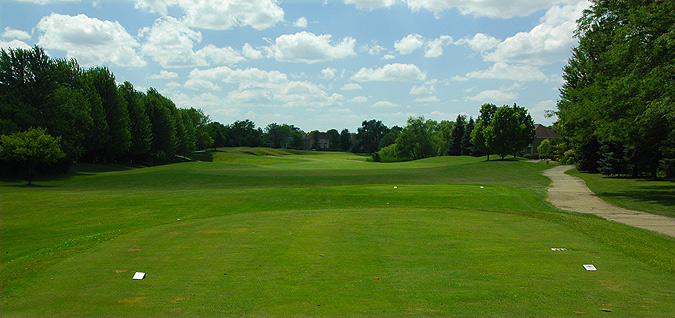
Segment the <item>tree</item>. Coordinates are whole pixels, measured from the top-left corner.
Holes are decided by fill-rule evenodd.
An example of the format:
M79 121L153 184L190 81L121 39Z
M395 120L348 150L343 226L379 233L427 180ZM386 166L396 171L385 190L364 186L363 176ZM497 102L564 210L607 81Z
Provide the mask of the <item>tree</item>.
M2 135L0 138L0 158L26 164L28 175L28 184L32 185L33 170L37 164L42 164L53 163L66 155L59 148L60 137L54 137L48 134L45 128L30 128L25 132L19 132L9 135Z
M470 117L470 118L464 129L464 133L462 137L461 142L462 154L465 155L473 155L475 150L474 147L473 143L471 141L471 135L475 125L474 121L472 117Z
M409 158L415 160L434 156L435 154L432 141L432 133L428 130L429 126L425 122L424 117L410 117L407 122L407 126L400 133L396 141L396 147L399 152L399 157L404 158Z
M380 141L389 131L388 127L381 122L374 119L362 122L362 127L358 129L356 137L360 150L367 153L371 154L377 152L379 149Z
M327 131L327 133L330 137L329 142L329 150L335 151L339 150L340 142L340 136L339 132L335 129L331 129Z
M178 144L176 125L172 110L176 107L171 101L157 92L154 88L150 88L145 95L144 102L148 116L151 122L152 132L153 138L151 142L151 154L153 158L153 163L157 164L157 161L170 161L174 159Z
M551 158L551 157L553 153L553 146L549 139L544 139L541 143L537 148L537 152L538 152L540 158L547 158L547 159Z
M126 102L118 91L114 76L106 67L96 67L88 70L85 74L90 77L94 88L100 97L105 114L108 130L109 137L106 141L104 149L104 164L110 160L114 160L126 153L131 144L131 135L130 130L129 115Z
M265 142L269 144L272 148L287 148L291 142L293 137L293 131L290 125L284 124L280 125L275 123L270 123L265 129Z
M493 104L483 104L480 110L480 114L474 127L474 129L471 134L471 141L476 148L476 150L487 155L487 159L489 162L489 156L491 151L490 146L487 139L488 130L492 123L492 121L497 110L497 106Z
M131 158L140 158L149 155L150 151L152 136L152 127L144 104L143 103L144 94L135 90L132 84L128 82L124 82L119 88L120 93L127 105L130 122L130 128L131 144L129 148L128 153Z
M452 129L451 134L449 145L448 154L450 155L457 156L464 155L464 150L462 146L462 139L464 136L466 121L466 116L462 115L458 115Z
M262 129L255 129L255 123L247 119L243 121L236 121L232 124L227 126L228 145L232 147L260 147L263 143L263 133Z
M579 20L576 33L579 43L564 69L563 77L565 81L560 91L560 99L558 104L556 129L566 138L575 149L580 169L597 172L599 161L607 159L600 151L605 144L614 149L616 143L623 144L625 155L613 157L631 170L633 175L646 174L656 177L663 162L672 156L667 150L669 132L675 130L675 122L670 114L675 113L675 83L672 76L675 65L675 14L675 2L650 0L640 1L595 1Z
M340 150L345 152L350 150L352 147L352 140L351 135L348 129L343 129L340 134Z

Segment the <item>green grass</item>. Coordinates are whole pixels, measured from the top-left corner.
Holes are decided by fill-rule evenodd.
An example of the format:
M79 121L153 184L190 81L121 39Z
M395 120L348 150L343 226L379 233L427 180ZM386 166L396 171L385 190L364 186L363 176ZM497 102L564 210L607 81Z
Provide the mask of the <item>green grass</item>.
M595 174L583 173L576 170L568 172L572 175L582 178L590 189L607 202L627 209L652 213L671 217L675 217L675 182L666 180L658 181L636 178L612 177L604 176L600 174Z
M348 154L240 148L209 153L209 162L192 162L149 168L112 167L108 172L97 166L80 166L78 172L64 178L37 181L38 187L24 187L22 182L0 182L1 306L3 316L421 316L486 315L507 316L600 315L603 307L623 316L674 316L675 308L675 239L590 216L561 212L546 202L546 189L551 181L539 174L550 166L511 161L490 161L467 157L447 157L400 163L368 163L365 157ZM145 281L130 280L135 270L148 273ZM587 273L581 265L594 264L600 271ZM553 252L551 247L565 247L567 251Z

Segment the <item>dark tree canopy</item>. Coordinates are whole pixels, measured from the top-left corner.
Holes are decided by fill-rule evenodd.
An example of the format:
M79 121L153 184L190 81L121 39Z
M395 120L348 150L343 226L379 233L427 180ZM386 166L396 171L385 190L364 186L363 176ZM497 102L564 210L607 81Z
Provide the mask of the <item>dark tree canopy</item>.
M54 137L48 134L45 128L30 128L25 132L19 132L8 135L4 135L0 136L0 158L6 160L14 161L25 165L27 171L28 185L32 184L33 169L38 165L52 163L65 156L59 146L60 137Z
M589 171L599 171L602 159L603 171L614 175L617 171L630 171L632 175L648 174L655 177L658 171L673 171L675 140L675 11L675 2L659 0L623 1L594 0L591 8L585 11L579 22L576 34L579 43L564 70L564 83L558 104L556 129L573 145L581 169ZM607 166L617 166L611 169Z

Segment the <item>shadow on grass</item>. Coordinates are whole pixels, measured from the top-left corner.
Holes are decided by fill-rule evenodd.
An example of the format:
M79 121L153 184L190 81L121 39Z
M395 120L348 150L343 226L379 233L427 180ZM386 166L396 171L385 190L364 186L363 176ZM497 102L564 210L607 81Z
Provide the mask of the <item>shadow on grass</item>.
M666 206L675 206L675 185L663 185L655 186L650 185L646 186L641 186L636 190L612 192L604 192L600 194L608 197L623 198L627 198L635 201L656 204Z

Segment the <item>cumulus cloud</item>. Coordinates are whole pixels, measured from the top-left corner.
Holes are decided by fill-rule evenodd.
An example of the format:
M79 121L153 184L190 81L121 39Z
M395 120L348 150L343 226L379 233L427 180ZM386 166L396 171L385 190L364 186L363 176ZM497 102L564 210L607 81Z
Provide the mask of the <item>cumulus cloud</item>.
M410 91L409 94L414 95L433 94L436 90L434 85L428 85L430 86L423 85L419 85L421 86L413 86Z
M337 69L328 67L322 70L321 71L319 77L325 79L331 79L335 78L336 75L338 70Z
M136 50L140 45L118 22L104 21L81 14L76 16L71 16L52 13L51 15L43 17L37 25L37 30L42 33L39 37L37 45L47 49L66 50L68 58L76 58L81 65L90 66L110 63L125 67L138 67L145 66L146 62L140 57Z
M165 70L161 70L159 74L151 75L150 78L153 79L173 79L178 78L178 74L173 72L170 72Z
M583 1L574 5L554 6L548 10L538 25L528 32L520 32L498 44L495 50L484 55L485 60L495 62L521 63L535 65L544 65L557 62L564 62L569 56L570 48L575 45L574 32L576 28L576 20L581 17L583 10L589 7L589 2Z
M422 97L414 99L413 102L420 103L425 103L440 102L440 100L438 97L434 96L430 96L426 97Z
M318 86L310 82L289 80L287 75L277 71L266 71L255 68L241 69L232 69L225 66L203 70L196 69L190 72L184 86L186 88L196 90L217 91L222 90L218 83L235 84L237 88L229 92L223 102L229 105L250 106L273 106L277 105L285 107L321 107L339 105L344 98L339 94L329 94Z
M263 55L261 51L256 49L251 45L248 43L244 44L244 45L242 49L242 53L246 58L251 59L258 59L263 58Z
M443 53L443 48L451 44L453 40L451 36L443 35L435 39L426 39L418 34L410 34L402 39L394 43L394 47L400 54L405 55L413 53L414 51L424 47L425 57L440 57Z
M395 4L397 0L344 0L344 4L354 4L358 10L359 9L371 11L375 9L389 7Z
M239 0L217 1L185 0L136 0L135 7L141 9L166 16L168 15L169 8L176 7L182 10L184 14L183 20L190 27L214 30L227 30L236 27L245 27L249 26L257 30L261 30L269 28L280 22L284 21L284 10L278 6L278 0Z
M274 58L279 61L288 62L301 62L310 64L330 61L356 55L354 49L356 42L355 38L348 37L344 38L340 43L333 44L331 41L332 35L316 35L310 32L303 31L295 34L288 34L278 37L272 45L266 48L269 57Z
M498 90L486 90L482 91L475 96L471 96L466 98L468 100L482 102L509 102L515 100L518 96L518 94L514 92L507 89L502 89Z
M389 101L378 101L372 105L373 107L384 108L391 108L401 106L399 105Z
M492 49L496 47L501 41L492 36L481 33L477 33L471 38L466 37L457 41L456 44L461 45L468 45L473 51L480 52L484 52Z
M362 89L362 86L356 83L348 83L350 84L346 84L340 89L343 90L358 90Z
M5 49L24 49L28 50L31 49L31 46L22 41L18 40L12 40L7 42L5 41L0 40L0 48Z
M396 63L392 64L388 64L381 68L375 69L361 68L352 78L352 80L360 82L380 81L401 82L409 82L422 81L426 79L426 74L421 71L416 65L410 64L405 64Z
M459 10L464 15L471 15L479 17L500 18L506 19L518 16L527 16L539 10L547 9L552 5L561 2L560 0L513 0L509 1L499 0L404 0L410 9L414 12L425 10L434 13L437 17L444 11L455 8ZM568 0L564 2L578 3L578 0Z
M465 75L470 78L493 79L497 79L519 81L542 81L547 80L547 76L540 71L537 67L526 65L512 65L502 62L496 62L493 66L486 70L474 71Z
M413 53L416 50L422 47L424 43L424 40L422 36L418 34L410 34L402 39L394 43L394 47L400 54L405 55Z
M299 18L292 24L296 27L302 28L306 28L308 25L308 21L305 17L301 17Z
M2 34L3 39L4 38L22 40L27 40L31 38L31 36L28 32L20 30L17 30L7 26Z
M194 51L195 44L201 43L202 39L201 32L190 29L186 24L172 17L164 17L156 20L152 27L145 27L139 31L139 37L145 39L142 49L143 53L149 56L155 61L165 68L191 67L198 66L208 66L212 64L210 63L232 65L246 60L239 52L230 47L220 48L210 44L198 51Z
M364 96L357 96L349 100L353 103L366 103L368 101L368 97Z
M438 38L427 41L425 45L425 57L429 57L431 58L435 57L439 57L443 55L443 48L451 44L453 40L452 36L443 35Z

